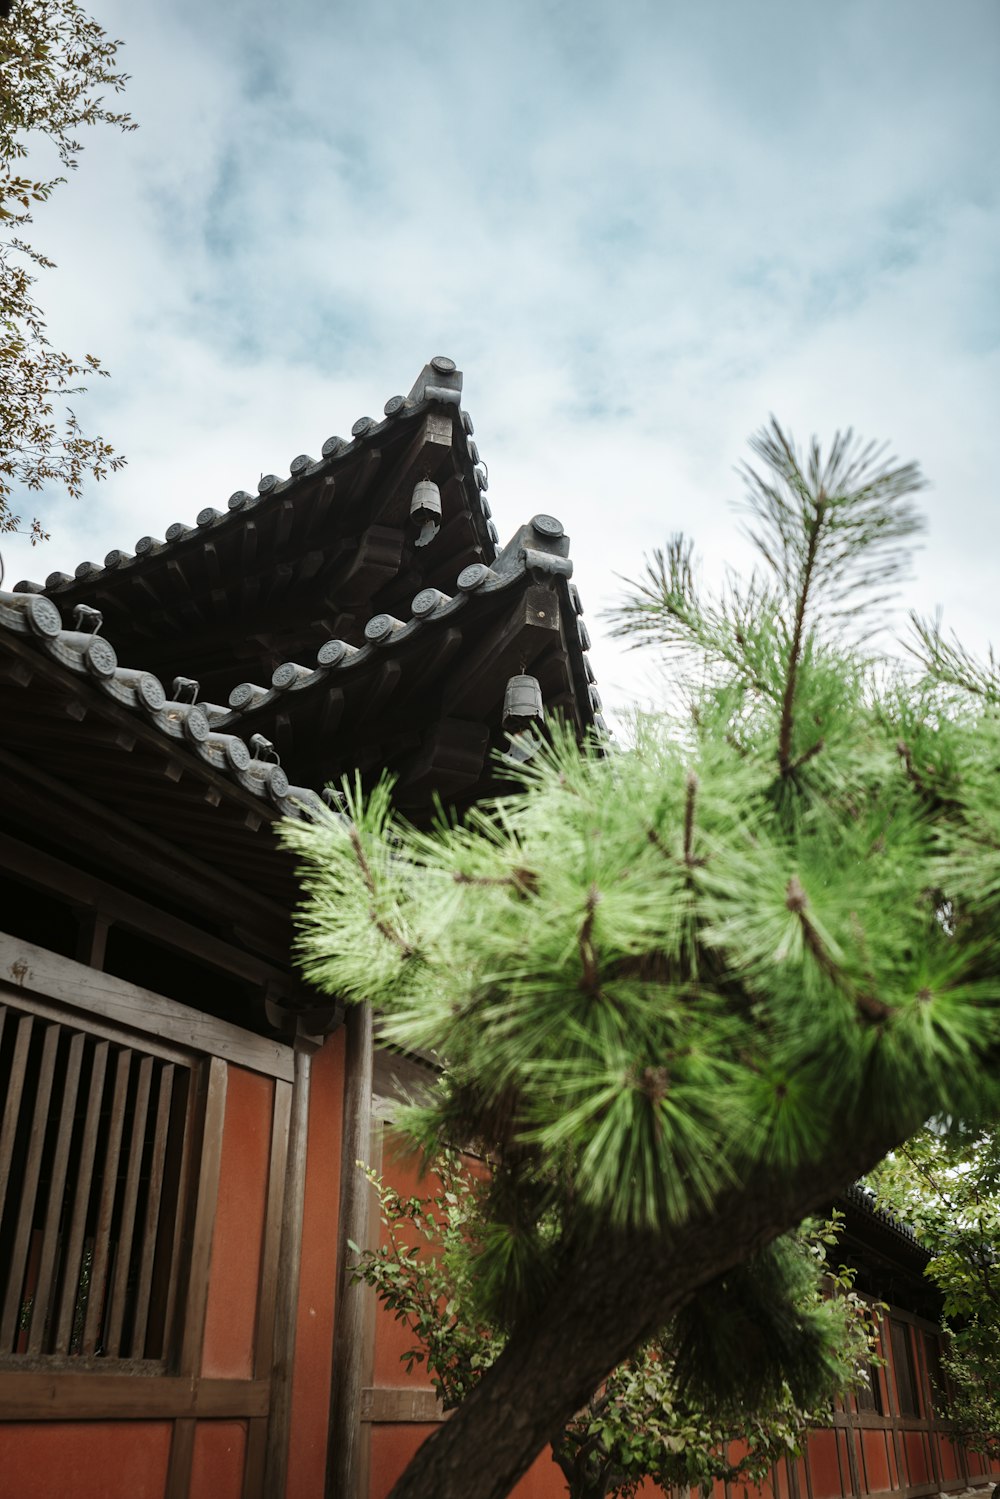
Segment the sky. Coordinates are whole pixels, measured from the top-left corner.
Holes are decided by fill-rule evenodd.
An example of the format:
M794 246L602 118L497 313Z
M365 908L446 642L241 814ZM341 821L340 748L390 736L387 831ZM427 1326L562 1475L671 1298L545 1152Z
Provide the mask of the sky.
M468 0L462 5L175 0L162 7L98 0L90 8L123 47L135 134L91 131L78 173L37 213L34 240L59 264L36 288L57 347L97 353L113 375L75 403L80 421L127 455L128 467L75 502L53 493L21 502L53 535L40 550L6 539L7 582L66 569L184 520L289 463L409 388L427 358L446 353L459 364L502 540L539 509L559 516L569 533L601 690L612 709L657 693L656 663L612 640L601 616L649 551L679 529L693 536L708 584L751 560L736 507L747 438L774 413L800 442L850 426L924 466L927 529L904 600L924 613L936 611L977 651L1000 639L1000 462L1000 2L985 0L839 0L836 5L727 0Z

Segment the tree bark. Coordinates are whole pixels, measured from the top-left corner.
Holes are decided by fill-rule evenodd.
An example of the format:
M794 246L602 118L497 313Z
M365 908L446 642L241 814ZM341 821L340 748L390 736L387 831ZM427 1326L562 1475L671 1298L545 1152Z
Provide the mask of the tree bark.
M829 1201L922 1123L921 1119L878 1128L860 1110L836 1122L829 1135L837 1151L779 1177L761 1169L719 1196L714 1204L664 1236L606 1230L570 1248L559 1280L560 1292L529 1326L515 1329L505 1351L456 1412L421 1448L392 1491L389 1499L465 1499L472 1490L479 1499L503 1499L545 1446L592 1395L600 1383L636 1346L662 1328L699 1288L742 1261Z

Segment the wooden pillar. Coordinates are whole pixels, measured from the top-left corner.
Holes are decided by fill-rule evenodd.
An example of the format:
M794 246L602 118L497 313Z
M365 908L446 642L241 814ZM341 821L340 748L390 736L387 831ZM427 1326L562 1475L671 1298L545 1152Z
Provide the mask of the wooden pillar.
M301 1259L303 1212L305 1192L311 1062L317 1042L300 1037L294 1043L294 1073L289 1124L288 1152L282 1212L280 1261L275 1295L271 1397L264 1471L263 1492L271 1499L283 1499L286 1485L293 1373Z
M361 1396L366 1350L365 1287L351 1284L349 1239L362 1245L367 1237L370 1187L357 1162L369 1160L371 1129L374 1058L373 1019L369 1004L350 1006L346 1019L346 1045L339 1226L338 1231L337 1285L325 1499L368 1499L359 1493L361 1434Z
M104 913L96 910L80 916L76 955L77 961L98 970L103 970L108 933L110 928L110 921Z

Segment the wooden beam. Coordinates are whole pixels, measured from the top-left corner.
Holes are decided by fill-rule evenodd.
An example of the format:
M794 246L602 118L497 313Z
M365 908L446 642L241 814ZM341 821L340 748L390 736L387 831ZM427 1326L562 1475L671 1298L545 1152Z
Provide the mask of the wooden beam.
M451 1413L444 1411L440 1400L433 1389L416 1388L411 1386L394 1387L373 1386L361 1390L361 1418L362 1422L399 1424L408 1423L431 1423L444 1421Z
M295 989L295 982L285 970L224 941L138 897L0 831L0 868L7 868L26 883L54 893L82 907L94 909L82 922L78 961L98 969L103 967L103 956L109 922L145 936L151 936L167 948L250 983L282 991Z
M400 766L397 792L401 806L427 806L429 793L436 791L446 797L460 789L475 784L482 772L490 736L486 725L447 717L431 726L420 749Z
M289 1166L289 1147L294 1086L280 1080L275 1082L272 1110L272 1123L264 1226L258 1286L257 1315L254 1343L254 1369L256 1378L270 1378L274 1348L275 1294L280 1279L282 1236L286 1183Z
M404 531L379 525L369 525L358 538L341 567L324 578L324 592L327 600L338 605L366 603L379 588L396 575L400 567L405 539Z
M110 924L108 918L95 908L80 914L76 959L90 968L103 970L108 935ZM0 834L0 866L11 853L10 844L26 850L26 855L17 857L17 862L9 865L29 884L34 883L26 873L31 864L39 857L38 852ZM50 885L43 883L42 889L52 889ZM77 875L82 881L88 877ZM97 893L95 890L95 906Z
M36 1013L71 1023L97 1015L144 1037L173 1044L164 1050L172 1061L181 1047L187 1062L192 1051L223 1059L268 1075L290 1080L293 1073L290 1047L210 1016L149 990L88 967L0 931L0 987L14 1004L24 995L25 1007ZM112 1032L112 1039L122 1039L120 1032ZM101 1028L87 1027L100 1034Z
M0 1406L5 1420L150 1419L201 1417L242 1419L266 1417L269 1407L269 1386L267 1380L205 1379L164 1374L161 1364L127 1362L127 1372L115 1373L102 1358L102 1369L80 1369L78 1359L73 1359L74 1368L46 1369L13 1367L13 1359L0 1374Z
M73 847L101 864L139 879L143 885L160 890L188 908L196 904L213 911L222 920L237 921L256 934L255 951L269 951L285 958L291 932L289 914L284 908L87 795L6 750L0 748L0 769L7 785L4 814L39 834L48 832L61 847ZM262 801L254 799L259 815L270 822L277 814Z
M19 1208L14 1235L7 1252L9 1274L6 1297L0 1318L0 1351L9 1353L16 1342L22 1303L22 1291L28 1264L36 1194L38 1187L46 1129L48 1106L54 1077L59 1030L56 1026L45 1027L43 1047L34 1097L34 1107L23 1172Z
M302 1037L296 1041L294 1052L295 1076L292 1090L287 1159L282 1206L279 1273L274 1289L273 1354L271 1364L271 1410L265 1454L263 1492L270 1499L284 1499L286 1485L302 1241L302 1229L306 1174L311 1060L317 1044Z
M182 1374L196 1377L201 1367L209 1285L209 1276L219 1182L227 1084L227 1066L213 1056L199 1081L199 1089L204 1088L205 1098L199 1151L194 1149L192 1156L198 1167L195 1203L187 1205L191 1223L190 1236L185 1235L184 1247L186 1264L175 1264L174 1275L187 1290L186 1297L178 1297L176 1309L180 1324L178 1367Z
M359 1364L359 1384L362 1391L362 1405L364 1389L374 1386L376 1325L378 1311L377 1298L373 1288L362 1287L363 1311L362 1344L364 1352ZM364 1424L362 1415L358 1449L356 1490L361 1499L367 1499L371 1491L371 1471L372 1455L371 1424ZM381 1176L384 1170L384 1147L385 1127L384 1120L377 1116L373 1099L369 1162L370 1167ZM364 1242L369 1245L378 1243L381 1229L381 1207L376 1193L368 1193L368 1225Z
M534 660L560 638L560 616L558 598L554 590L543 585L530 585L494 626L479 646L465 655L460 666L447 683L443 705L445 712L451 716L478 719L499 711L506 679L529 668Z
M263 1485L268 1430L269 1422L265 1417L247 1421L247 1432L245 1448L241 1499L265 1499Z
M41 1354L47 1332L52 1288L60 1237L59 1230L75 1114L75 1108L81 1073L85 1038L82 1032L71 1037L66 1069L59 1095L59 1128L50 1174L42 1248L36 1286L34 1291L28 1348L28 1356Z
M380 478L379 493L373 515L381 524L404 527L409 523L409 509L414 487L420 479L429 478L443 486L453 467L453 425L451 417L430 411L422 420L416 433L401 454Z
M346 1044L337 1265L337 1297L333 1353L325 1499L367 1499L358 1493L361 1439L360 1402L365 1357L365 1304L362 1285L351 1285L353 1255L347 1242L364 1243L368 1222L370 1187L358 1162L369 1162L374 1064L373 1015L368 1003L350 1006L346 1020Z

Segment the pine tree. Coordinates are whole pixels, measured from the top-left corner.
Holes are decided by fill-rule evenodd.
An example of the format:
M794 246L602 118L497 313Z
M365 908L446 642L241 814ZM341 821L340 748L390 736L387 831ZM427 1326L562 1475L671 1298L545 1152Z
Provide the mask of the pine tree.
M477 1265L481 1295L509 1336L504 1352L451 1420L420 1452L394 1490L394 1499L460 1499L473 1471L482 1499L499 1499L619 1361L669 1321L691 1326L690 1377L723 1399L781 1376L781 1266L757 1312L774 1324L753 1362L719 1358L757 1262L774 1240L938 1113L974 1118L1000 1101L990 1057L1000 1041L997 982L1000 851L994 788L1000 721L990 698L934 675L907 673L878 656L871 639L918 527L919 471L846 434L802 457L776 423L753 440L756 465L744 470L759 570L712 597L698 588L690 544L678 537L653 557L614 619L619 631L670 649L686 712L639 723L632 747L578 746L560 726L523 766L518 793L426 832L394 815L390 787L346 787L345 815L285 829L302 862L301 963L312 983L379 1010L387 1043L437 1053L445 1068L431 1101L408 1111L403 1127L426 1154L472 1145L490 1161L489 1227Z
M766 1481L776 1462L800 1451L808 1422L826 1419L835 1398L867 1383L881 1311L853 1291L855 1273L835 1258L844 1216L836 1212L826 1221L811 1220L778 1242L778 1253L755 1265L737 1325L732 1310L721 1360L729 1367L733 1339L748 1353L761 1335L757 1302L764 1302L767 1333L774 1327L774 1275L779 1297L786 1299L785 1336L794 1340L795 1353L784 1357L791 1376L761 1390L756 1401L720 1399L715 1384L705 1400L690 1388L691 1326L686 1326L684 1343L670 1325L618 1366L551 1440L552 1457L564 1476L568 1499L633 1499L646 1479L666 1492L696 1488L708 1495L716 1482L738 1485ZM505 1339L481 1304L477 1262L487 1224L479 1207L483 1181L468 1162L450 1152L434 1162L423 1195L404 1196L370 1171L381 1209L382 1243L357 1253L354 1279L372 1287L384 1309L404 1324L415 1340L400 1356L408 1372L422 1364L446 1412L459 1407L502 1351Z

